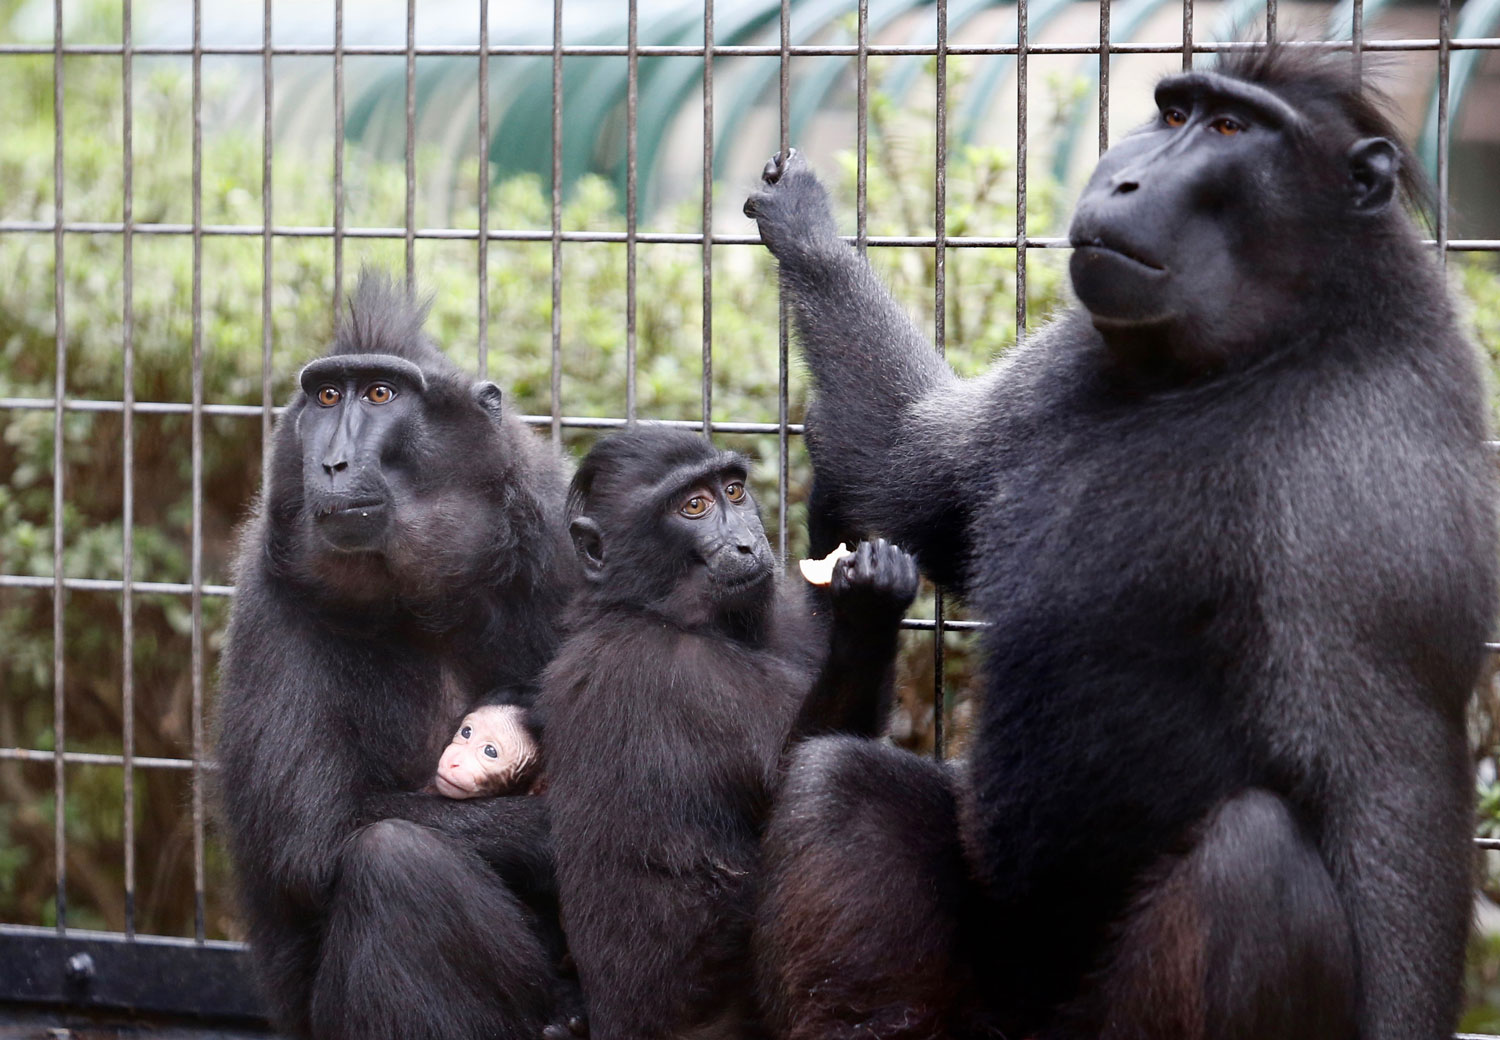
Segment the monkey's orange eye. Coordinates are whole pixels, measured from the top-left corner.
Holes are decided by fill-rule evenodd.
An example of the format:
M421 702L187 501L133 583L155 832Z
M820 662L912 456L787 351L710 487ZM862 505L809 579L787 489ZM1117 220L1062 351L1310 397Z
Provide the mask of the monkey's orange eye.
M1226 117L1220 117L1209 124L1210 129L1225 136L1232 136L1239 133L1245 129L1244 125L1233 119Z
M342 397L342 393L336 388L332 386L324 386L317 391L316 399L321 406L326 407L331 407L339 403Z
M1185 124L1187 120L1187 116L1185 112L1178 108L1173 107L1163 110L1163 120L1170 127L1175 128L1180 127Z
M733 482L725 486L725 494L729 501L737 503L743 500L745 496L745 489L742 483L738 482Z
M693 518L702 516L708 512L710 507L710 500L707 496L696 494L687 499L680 508L681 515Z
M364 396L372 403L378 405L388 403L396 396L394 389L387 384L377 383L369 387Z

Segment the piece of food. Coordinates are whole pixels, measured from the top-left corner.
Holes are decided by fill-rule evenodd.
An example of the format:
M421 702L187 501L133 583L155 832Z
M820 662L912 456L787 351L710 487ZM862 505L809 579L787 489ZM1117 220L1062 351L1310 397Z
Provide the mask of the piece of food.
M853 554L846 544L842 543L823 559L804 559L799 562L799 568L804 578L813 585L826 586L831 583L834 567L839 559Z

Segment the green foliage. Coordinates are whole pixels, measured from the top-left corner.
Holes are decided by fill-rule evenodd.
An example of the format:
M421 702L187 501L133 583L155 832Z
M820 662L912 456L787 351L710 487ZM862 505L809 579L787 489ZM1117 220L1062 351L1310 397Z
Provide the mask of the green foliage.
M1464 315L1470 325L1474 337L1487 359L1490 375L1491 413L1500 418L1500 382L1493 377L1500 371L1500 259L1494 254L1469 254L1451 262L1456 272L1455 283L1461 300L1465 302Z
M1460 1020L1458 1029L1460 1033L1500 1033L1500 933L1481 930L1474 935L1469 944L1469 953L1465 976L1465 985L1469 1004Z

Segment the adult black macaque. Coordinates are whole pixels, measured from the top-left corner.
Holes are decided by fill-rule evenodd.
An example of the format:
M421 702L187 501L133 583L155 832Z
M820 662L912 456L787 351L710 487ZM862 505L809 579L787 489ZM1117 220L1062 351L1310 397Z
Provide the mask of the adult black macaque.
M747 461L685 431L642 428L597 443L579 468L569 492L570 529L587 578L570 615L570 637L549 669L536 707L546 718L544 745L560 891L569 946L588 1000L591 1035L616 1039L753 1035L756 1031L749 953L760 836L789 739L816 732L878 733L889 705L899 622L917 587L916 561L886 541L864 543L837 564L828 590L784 587L746 482Z
M300 391L278 423L268 486L242 536L234 603L220 677L219 796L258 970L279 1027L300 1038L537 1038L569 1017L567 990L555 968L559 952L545 800L537 797L451 799L420 793L464 712L480 701L528 704L557 640L553 626L575 581L562 518L565 480L560 459L508 412L494 383L472 383L422 335L423 312L380 277L363 276L328 355L302 369Z
M1415 163L1345 57L1269 47L1160 82L1157 117L1103 155L1071 223L1073 307L980 380L960 381L914 329L859 256L836 238L824 191L800 157L773 160L746 208L779 262L817 394L808 427L819 505L832 528L878 531L913 549L924 568L988 618L986 691L968 779L956 784L930 764L859 741L816 741L797 756L768 835L762 971L781 1031L794 1037L919 1036L1436 1040L1454 1027L1470 902L1471 785L1463 713L1496 605L1495 490L1476 355L1457 328L1439 270L1400 202L1420 195Z

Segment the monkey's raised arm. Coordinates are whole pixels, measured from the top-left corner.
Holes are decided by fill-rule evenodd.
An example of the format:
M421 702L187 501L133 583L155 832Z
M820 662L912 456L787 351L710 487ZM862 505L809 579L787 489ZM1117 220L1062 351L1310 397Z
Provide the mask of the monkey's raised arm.
M919 576L914 557L884 539L862 542L853 553L836 562L826 597L831 606L832 619L829 652L818 677L798 712L787 746L811 736L836 732L869 737L878 736L884 727L893 696L895 655L901 618L915 596Z
M816 386L815 400L809 410L807 437L817 476L811 507L815 552L826 552L839 537L880 533L911 549L934 578L950 586L958 581L966 528L956 504L964 501L960 465L971 430L952 400L963 393L963 383L916 328L861 255L837 237L825 190L803 158L794 150L767 163L761 188L746 201L745 212L757 221L763 241L780 262L781 284L792 305L799 341Z

